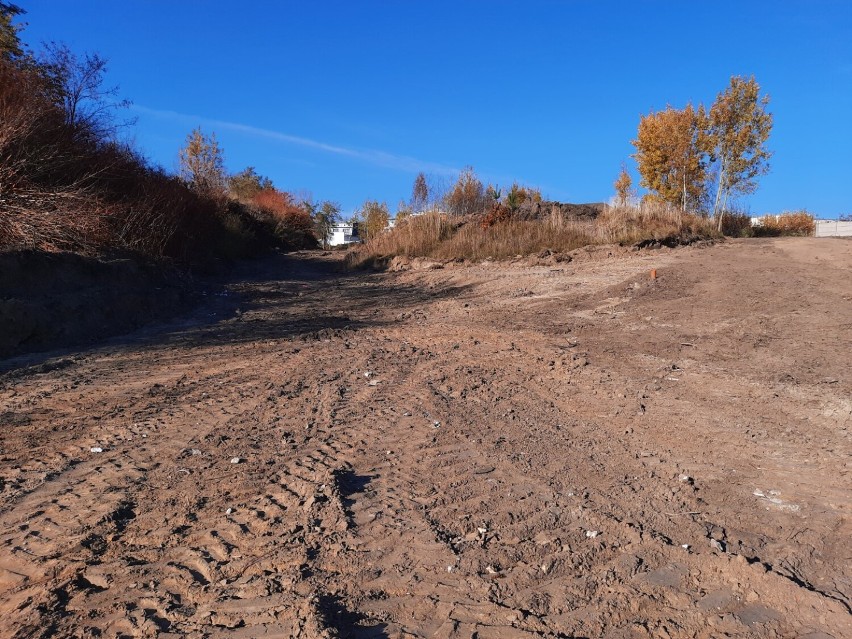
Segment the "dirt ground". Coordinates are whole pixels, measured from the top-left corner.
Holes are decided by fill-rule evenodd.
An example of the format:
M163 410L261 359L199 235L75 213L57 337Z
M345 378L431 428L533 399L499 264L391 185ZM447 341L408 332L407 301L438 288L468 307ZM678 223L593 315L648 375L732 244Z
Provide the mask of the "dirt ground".
M817 639L852 637L852 446L852 240L795 238L731 241L712 246L632 252L613 248L579 253L569 262L429 266L374 275L336 273L334 256L304 255L267 261L262 271L214 297L191 317L83 352L8 362L0 383L0 626L1 637L803 637Z

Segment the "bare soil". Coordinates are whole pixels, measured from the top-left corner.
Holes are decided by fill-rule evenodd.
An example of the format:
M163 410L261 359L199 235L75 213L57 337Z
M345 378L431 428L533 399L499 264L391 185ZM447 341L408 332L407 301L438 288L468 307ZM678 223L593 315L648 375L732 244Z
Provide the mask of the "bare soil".
M797 238L732 241L713 246L633 252L615 248L580 251L571 262L451 265L375 274L339 274L333 256L305 255L265 262L265 271L231 288L188 320L60 359L20 361L0 381L0 637L806 637L813 639L852 637L852 545L850 463L852 415L852 241Z

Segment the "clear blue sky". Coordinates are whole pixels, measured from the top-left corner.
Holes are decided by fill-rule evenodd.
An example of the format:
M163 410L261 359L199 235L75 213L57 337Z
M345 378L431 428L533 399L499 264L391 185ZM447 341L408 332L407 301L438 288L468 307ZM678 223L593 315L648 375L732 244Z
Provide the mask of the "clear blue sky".
M336 199L349 212L367 197L388 201L393 209L400 198L408 198L417 171L446 175L472 164L484 180L505 184L513 179L539 187L553 199L575 202L607 200L623 160L636 176L630 154L640 114L689 101L710 103L733 75L754 75L773 102L772 171L745 203L754 214L805 207L822 217L852 212L852 0L818 0L755 2L456 1L349 1L53 0L15 0L28 11L23 39L34 47L46 40L64 41L77 51L96 51L109 58L111 79L136 106L135 142L151 160L172 170L185 136L196 124L216 133L224 149L228 169L235 172L251 164L285 190L309 190L315 199Z

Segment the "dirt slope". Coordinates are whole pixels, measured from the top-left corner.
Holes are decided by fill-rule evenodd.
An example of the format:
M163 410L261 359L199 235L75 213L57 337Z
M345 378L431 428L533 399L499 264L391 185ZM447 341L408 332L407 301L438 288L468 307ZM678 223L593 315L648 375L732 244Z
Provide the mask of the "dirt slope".
M318 257L271 263L267 278L232 287L239 308L230 316L7 373L0 381L0 637L21 637L806 637L852 637L850 430L852 423L852 241L792 239L730 242L715 246L608 256L600 251L552 266L489 265L342 277Z

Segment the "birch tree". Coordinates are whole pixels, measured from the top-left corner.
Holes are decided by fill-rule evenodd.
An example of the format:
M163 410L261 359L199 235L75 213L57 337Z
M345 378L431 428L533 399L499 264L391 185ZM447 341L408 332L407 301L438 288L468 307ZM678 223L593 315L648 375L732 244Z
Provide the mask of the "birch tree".
M767 111L769 96L760 96L760 87L753 76L748 79L738 76L733 76L727 89L718 95L710 110L709 117L708 140L711 146L711 157L718 165L718 178L714 206L714 215L718 220L718 228L721 229L728 197L733 194L746 194L756 191L758 177L768 172L771 153L766 146L772 127L772 114Z
M707 180L706 127L707 118L703 107L694 108L690 103L685 109L676 109L670 106L663 111L641 116L637 136L632 142L637 151L633 156L637 162L642 186L652 191L656 199L678 206L684 211L698 208L705 197Z

